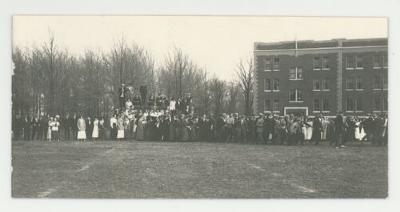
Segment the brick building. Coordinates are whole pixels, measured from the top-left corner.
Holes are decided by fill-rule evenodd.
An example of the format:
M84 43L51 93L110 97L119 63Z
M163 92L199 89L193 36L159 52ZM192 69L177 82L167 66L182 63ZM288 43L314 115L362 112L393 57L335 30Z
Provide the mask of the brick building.
M255 87L254 112L276 113L283 115L291 113L303 113L311 116L321 113L325 115L336 115L337 112L342 111L348 115L363 115L373 112L386 112L388 107L387 95L388 79L387 38L375 38L371 39L337 39L322 41L296 41L269 43L256 42L254 46L255 70Z

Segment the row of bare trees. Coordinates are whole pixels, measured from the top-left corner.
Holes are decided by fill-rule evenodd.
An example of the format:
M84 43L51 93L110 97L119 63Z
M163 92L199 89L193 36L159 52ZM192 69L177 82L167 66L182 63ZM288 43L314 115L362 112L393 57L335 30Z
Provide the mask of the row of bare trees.
M43 112L51 114L80 113L93 116L109 112L118 102L117 90L124 83L137 89L141 86L147 86L150 94L163 94L169 97L181 97L189 93L193 98L195 109L199 114L208 113L218 114L223 112L251 114L252 102L253 69L252 60L239 62L236 70L237 80L230 82L223 81L214 76L209 77L206 70L197 65L192 59L179 48L174 49L166 56L165 60L157 69L153 58L149 51L135 44L129 44L123 39L119 40L110 51L105 53L86 50L82 56L74 56L65 49L59 49L53 36L49 41L39 47L27 48L14 47L12 56L14 67L12 78L12 104L13 114L29 115L35 115Z

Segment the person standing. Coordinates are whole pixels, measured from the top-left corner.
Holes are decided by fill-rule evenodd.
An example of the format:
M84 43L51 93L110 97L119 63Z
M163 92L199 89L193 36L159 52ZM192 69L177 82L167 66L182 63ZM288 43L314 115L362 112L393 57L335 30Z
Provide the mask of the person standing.
M93 122L93 126L92 137L93 141L96 141L98 139L99 135L99 120L96 118L98 117L96 117Z
M343 116L342 113L339 113L336 117L334 122L335 134L335 147L337 148L341 147L343 148L344 146L345 148L344 143L345 125L343 120Z
M53 137L54 141L60 142L60 132L59 134L60 127L59 116L55 116L57 117L54 120L54 122L52 128L52 135L54 135Z
M35 140L38 139L40 130L39 127L40 129L39 123L40 125L39 121L39 118L36 116L32 121L32 127L31 140Z
M260 114L258 118L256 120L256 142L261 142L263 141L263 137L264 121L264 117L263 119L262 114Z
M110 135L111 139L111 140L115 140L117 137L117 121L116 114L112 114L114 115L110 118L110 123L109 121L110 125L111 133L110 132L111 136Z
M54 124L53 117L50 117L48 123L47 136L47 140L50 141L52 140L52 135L53 137L52 132L52 128Z
M88 140L91 140L93 125L91 118L88 116L86 119L86 135Z
M125 105L126 95L126 91L125 84L121 84L121 88L119 90L119 104L121 110Z
M78 141L82 141L82 142L86 140L86 124L85 120L84 120L82 115L81 115L78 120L77 123L77 137Z
M121 141L122 140L123 140L125 136L124 135L125 130L124 123L123 114L121 113L118 118L117 121L117 139Z
M319 116L314 118L312 125L312 141L314 141L315 145L318 145L320 143L323 129L322 124L322 119L321 115Z

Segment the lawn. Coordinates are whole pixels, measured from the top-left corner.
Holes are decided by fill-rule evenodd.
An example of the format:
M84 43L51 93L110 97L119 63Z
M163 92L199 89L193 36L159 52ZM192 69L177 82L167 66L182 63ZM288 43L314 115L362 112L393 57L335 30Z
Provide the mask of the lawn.
M13 141L12 148L12 196L20 198L160 198L386 198L388 189L387 164L387 148L354 144L342 149L336 149L325 144L317 146L312 145L298 146L277 146L257 144L220 143L202 142L147 142L125 141L121 142L109 141L80 143L75 141L54 142L34 141Z

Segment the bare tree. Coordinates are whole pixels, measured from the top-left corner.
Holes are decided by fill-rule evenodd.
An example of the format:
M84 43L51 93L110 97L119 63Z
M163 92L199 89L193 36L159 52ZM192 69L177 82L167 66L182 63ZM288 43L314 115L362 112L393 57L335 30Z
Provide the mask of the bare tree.
M242 90L244 98L245 104L245 114L247 115L251 115L252 113L253 99L253 89L254 79L253 75L254 69L253 60L254 59L250 58L249 59L245 61L242 60L241 59L236 68L236 72L239 82L239 84Z
M225 94L226 87L224 81L218 79L218 78L214 78L210 80L210 87L209 87L212 100L214 104L214 114L219 114L221 113L223 109L223 105Z
M234 82L229 82L227 86L227 95L226 110L229 114L230 113L238 112L238 108L240 101L240 95L239 97L240 89L238 83Z

